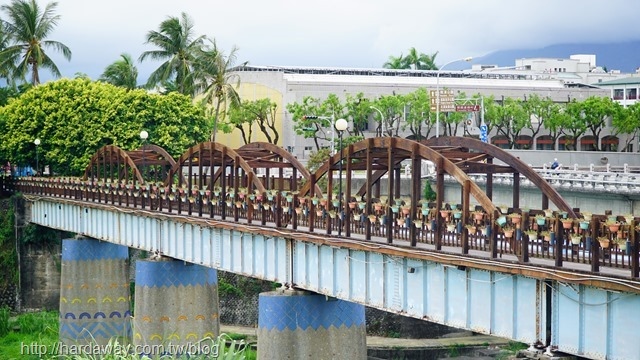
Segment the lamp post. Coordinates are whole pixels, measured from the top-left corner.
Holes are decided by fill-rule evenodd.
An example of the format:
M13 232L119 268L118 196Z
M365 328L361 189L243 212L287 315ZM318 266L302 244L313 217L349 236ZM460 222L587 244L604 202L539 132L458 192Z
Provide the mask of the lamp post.
M149 135L147 131L143 130L142 130L139 135L141 140L142 140L143 160L142 164L143 166L143 175L145 171L146 173L146 155L145 151L146 139L147 141Z
M373 106L370 106L371 109L375 110L380 114L381 118L381 127L382 127L381 131L381 135L384 136L385 129L384 126L384 116L381 110Z
M469 62L474 58L470 57L466 57L459 59L453 60L444 64L437 70L436 77L437 77L436 82L436 138L438 138L440 133L440 123L439 119L440 105L440 99L439 80L440 74L442 69L448 65L456 62L463 61Z
M38 138L37 137L34 141L34 143L36 147L36 166L35 175L38 175L39 169L39 145L41 144L41 140Z
M347 119L340 118L335 122L334 127L334 132L338 130L339 142L340 155L339 170L339 194L340 204L342 205L342 159L343 161L342 154L342 139L343 131L347 129L348 125ZM341 236L342 224L342 206L341 206L339 210L338 220L339 222L338 232L338 236Z

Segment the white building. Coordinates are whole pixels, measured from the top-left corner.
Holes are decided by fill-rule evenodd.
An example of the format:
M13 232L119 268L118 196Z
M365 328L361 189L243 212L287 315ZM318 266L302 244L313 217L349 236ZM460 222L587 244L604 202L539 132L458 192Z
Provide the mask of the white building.
M313 141L296 135L291 124L292 120L285 110L288 103L301 102L307 96L323 99L332 93L344 99L347 93L353 95L362 92L369 98L374 99L382 95L401 94L409 93L423 87L433 91L437 87L465 93L469 96L476 94L487 96L493 95L495 99L510 98L524 99L534 93L543 98L548 97L557 102L566 102L572 99L585 99L591 96L608 96L610 91L576 82L568 82L561 79L538 75L531 71L430 71L375 69L296 67L252 66L243 66L235 69L241 80L240 96L245 100L256 100L268 97L277 104L279 110L277 122L279 126L282 141L280 145L290 150L300 159L305 160L312 150ZM231 135L225 142L233 146L240 146L239 137ZM252 142L261 139L257 137Z

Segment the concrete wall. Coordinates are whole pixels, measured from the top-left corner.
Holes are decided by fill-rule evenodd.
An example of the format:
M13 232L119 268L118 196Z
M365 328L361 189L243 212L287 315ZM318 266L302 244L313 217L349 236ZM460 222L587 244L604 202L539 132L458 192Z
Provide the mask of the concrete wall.
M611 166L622 166L627 163L630 166L640 166L640 154L636 153L608 152L576 151L554 151L532 150L506 150L512 155L520 158L522 161L535 167L539 167L545 164L550 165L554 158L558 158L558 162L563 165L564 168L571 167L575 164L582 166L588 166L591 164L598 166L604 166L608 164Z
M56 310L59 308L60 294L60 283L61 279L60 258L61 249L59 244L45 244L41 245L30 245L24 246L21 250L21 273L20 277L21 295L21 307L24 309L37 309Z

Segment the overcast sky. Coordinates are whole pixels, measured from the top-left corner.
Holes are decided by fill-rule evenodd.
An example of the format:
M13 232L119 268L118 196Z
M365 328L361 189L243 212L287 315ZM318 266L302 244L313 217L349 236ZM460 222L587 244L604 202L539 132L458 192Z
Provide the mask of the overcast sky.
M73 53L71 62L56 60L64 76L72 77L77 71L96 79L108 64L113 63L124 51L136 59L143 52L154 48L144 43L147 32L158 29L158 25L169 16L178 16L184 11L193 19L196 34L215 38L219 46L227 51L234 45L238 47L238 62L248 61L252 65L355 67L379 68L392 55L397 56L414 46L419 52L430 54L439 52L435 62L440 65L448 61L468 56L481 56L496 50L535 48L566 42L618 42L640 39L640 27L636 25L640 7L640 0L555 0L519 1L498 0L466 1L461 0L431 1L329 0L317 1L274 0L216 1L174 0L111 0L107 1L77 0L59 0L57 12L61 17L58 27L48 38L65 43ZM138 64L142 82L158 64ZM38 0L43 7L47 0Z

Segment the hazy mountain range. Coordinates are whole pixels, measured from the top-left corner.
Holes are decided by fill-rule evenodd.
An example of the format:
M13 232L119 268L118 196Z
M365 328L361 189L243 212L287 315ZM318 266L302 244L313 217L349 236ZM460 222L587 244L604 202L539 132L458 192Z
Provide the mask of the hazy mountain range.
M628 42L600 44L596 43L570 44L561 44L553 45L538 49L525 49L503 50L497 51L481 57L474 58L473 63L476 64L506 66L514 66L515 59L524 58L569 58L570 55L579 54L596 54L596 66L606 67L607 70L619 70L624 73L634 73L640 66L640 40ZM458 67L465 67L465 65L459 64Z

